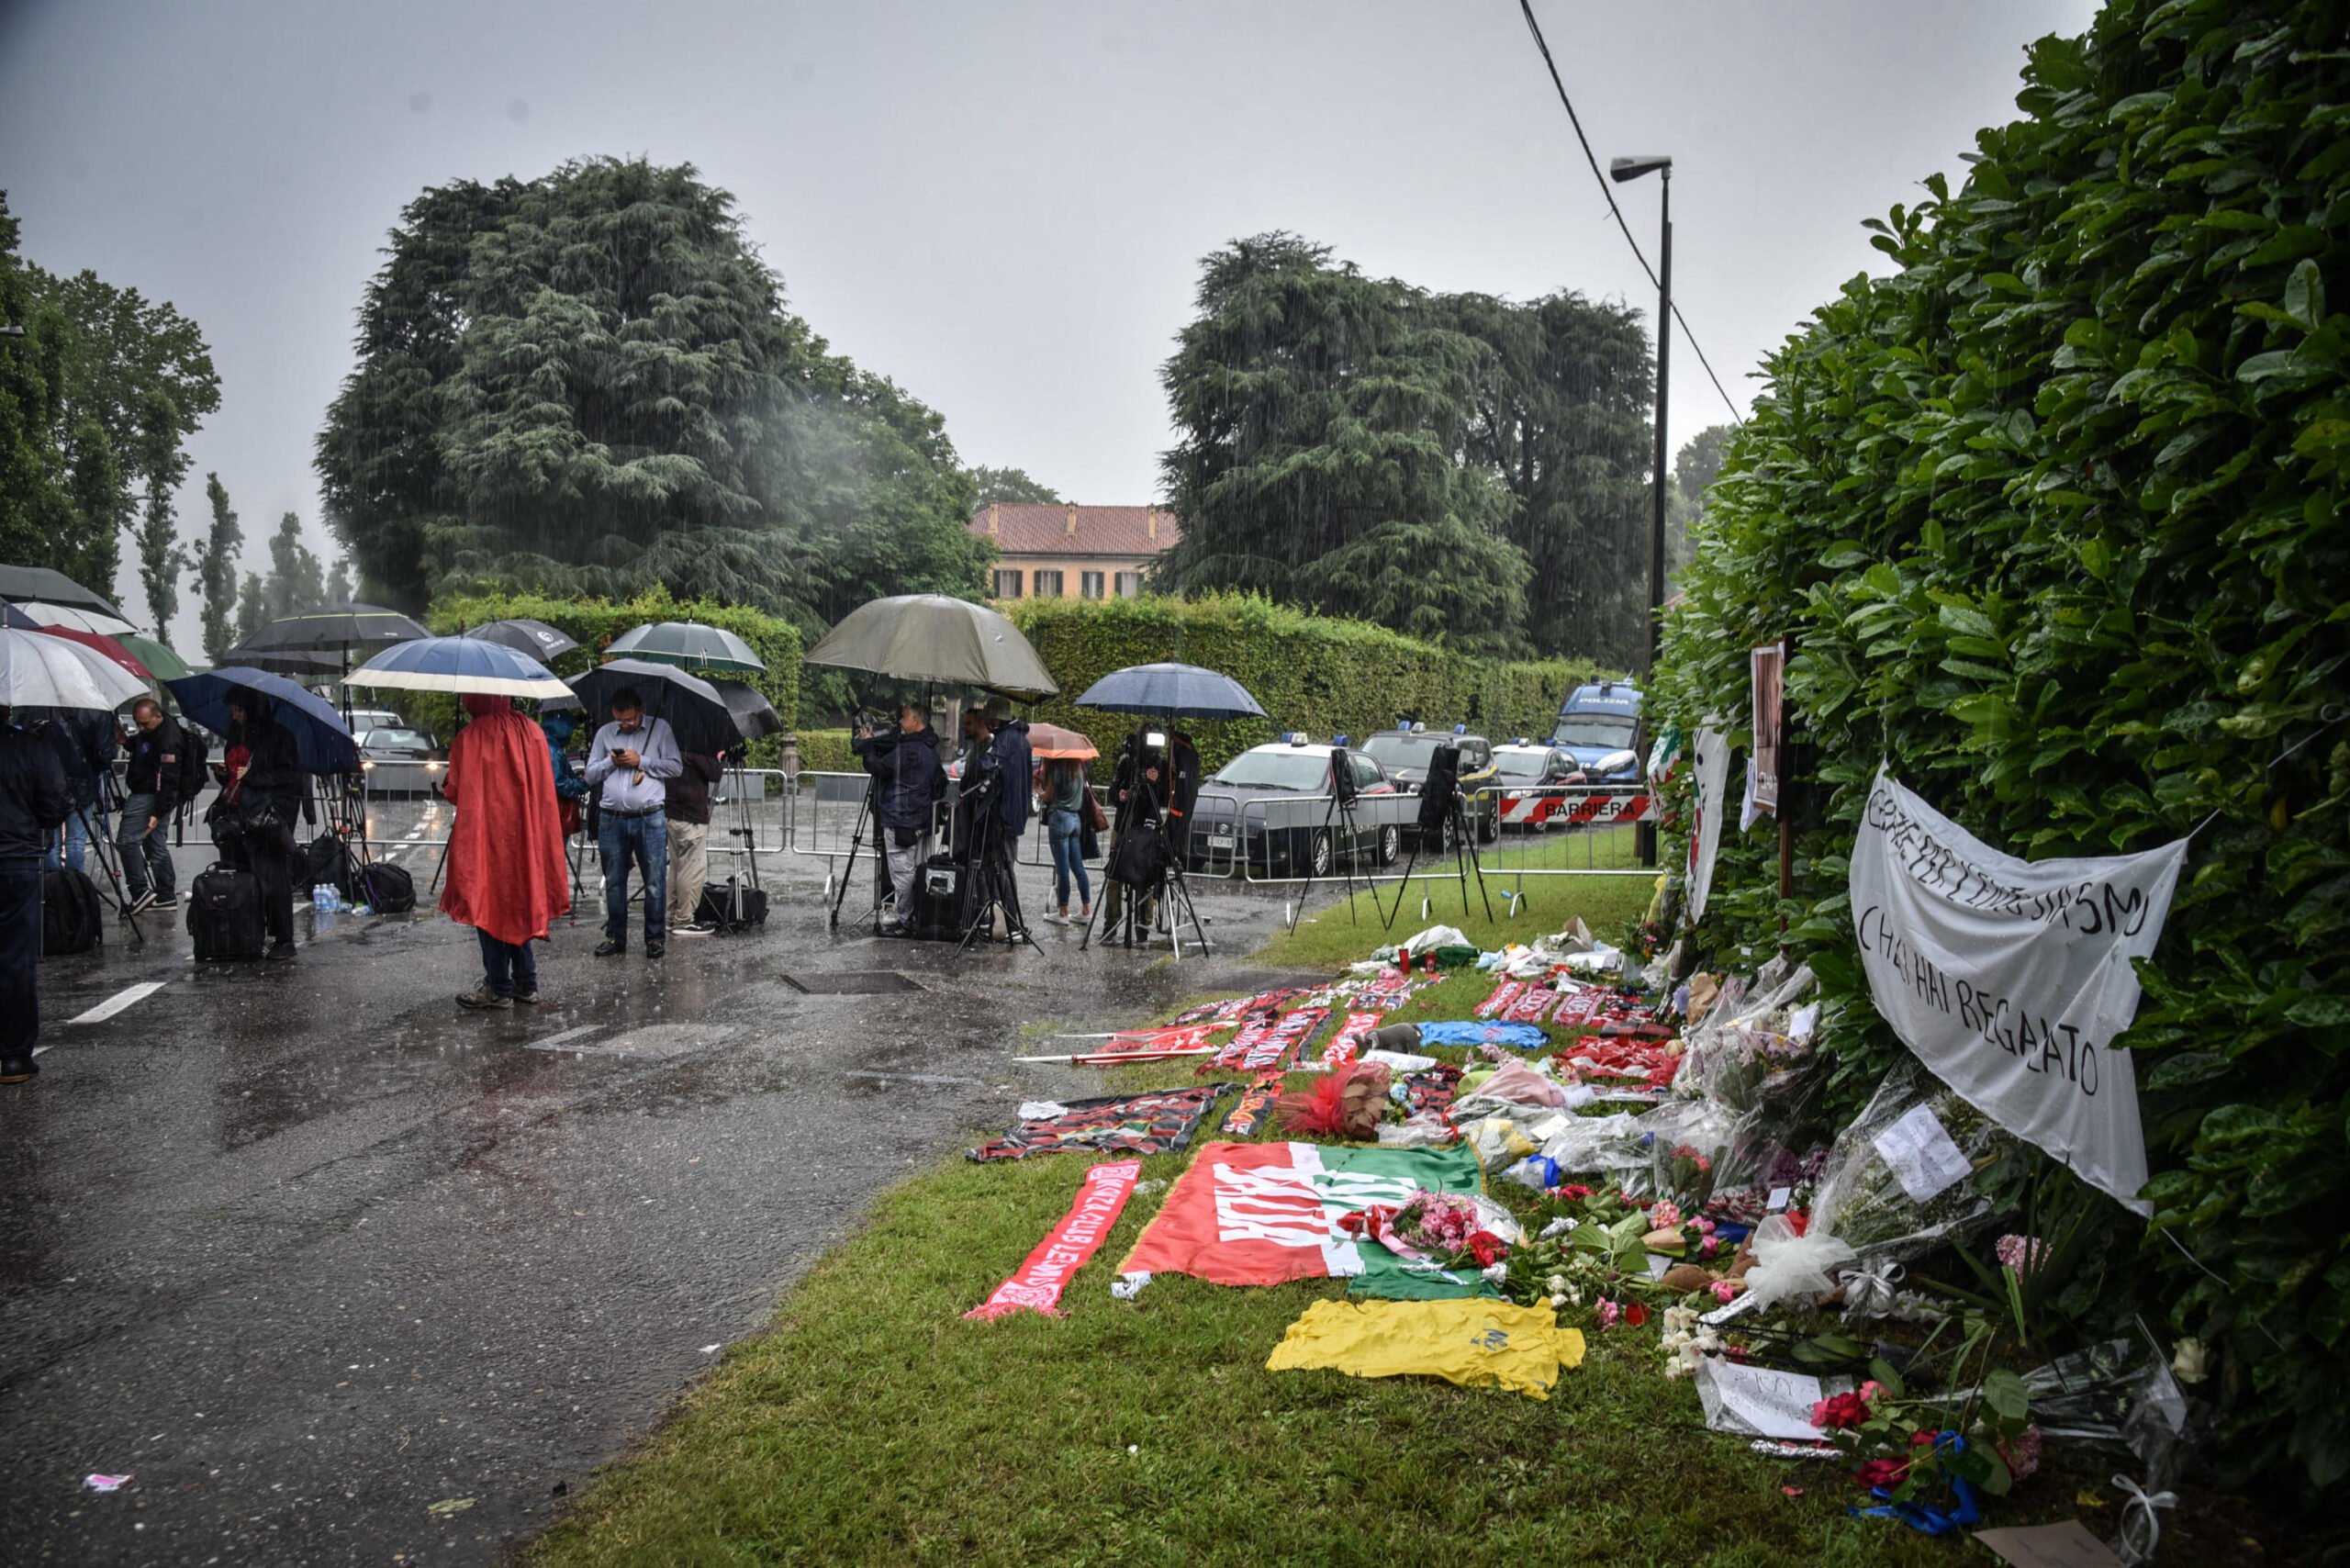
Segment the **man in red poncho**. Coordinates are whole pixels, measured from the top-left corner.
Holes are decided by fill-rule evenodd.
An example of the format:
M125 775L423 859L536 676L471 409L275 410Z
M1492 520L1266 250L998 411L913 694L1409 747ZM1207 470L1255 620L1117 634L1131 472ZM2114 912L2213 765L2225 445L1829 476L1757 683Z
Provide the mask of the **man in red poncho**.
M446 882L439 908L452 918L477 929L486 973L480 985L455 1000L467 1010L500 1010L539 1000L532 942L546 934L552 918L570 909L570 884L546 740L540 728L513 709L507 698L465 694L460 700L471 720L452 743L442 792L456 810L449 842Z

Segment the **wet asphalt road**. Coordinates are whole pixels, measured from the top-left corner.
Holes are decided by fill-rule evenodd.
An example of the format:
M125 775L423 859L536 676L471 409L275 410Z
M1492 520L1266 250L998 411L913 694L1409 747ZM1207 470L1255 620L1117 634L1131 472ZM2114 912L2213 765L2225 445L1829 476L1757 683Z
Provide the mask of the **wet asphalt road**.
M1039 924L1040 951L983 951L828 932L819 862L774 858L765 935L672 940L666 958L592 959L601 905L541 947L542 1007L473 1016L451 1002L480 974L474 934L438 916L382 921L296 910L303 957L289 965L195 965L181 916L149 915L143 948L111 924L101 953L44 961L42 1075L32 1088L0 1090L0 1560L12 1563L487 1562L544 1526L588 1474L657 1420L724 1343L761 1326L779 1292L891 1182L1008 1124L1021 1099L1090 1092L1094 1073L1009 1059L1056 1048L1020 1033L1028 1021L1099 1030L1130 1024L1185 995L1264 980L1245 958L1280 921L1280 897L1201 890L1219 954L1204 960L1077 949L1078 932ZM891 995L803 993L828 974L884 970L912 982ZM102 1023L66 1020L141 981L162 986ZM90 1472L136 1477L112 1495L84 1489ZM181 853L182 888L208 857L192 845ZM430 857L411 852L424 907ZM1032 870L1023 895L1041 913L1044 890Z

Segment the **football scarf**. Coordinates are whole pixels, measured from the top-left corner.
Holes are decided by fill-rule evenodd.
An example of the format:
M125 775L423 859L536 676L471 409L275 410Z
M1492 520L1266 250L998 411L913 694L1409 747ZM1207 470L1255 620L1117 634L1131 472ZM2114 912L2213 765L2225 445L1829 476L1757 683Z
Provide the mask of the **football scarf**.
M1070 1209L1013 1273L996 1288L986 1302L963 1315L967 1319L991 1320L1024 1308L1054 1316L1064 1316L1056 1305L1068 1279L1093 1255L1114 1226L1139 1177L1140 1160L1130 1159L1094 1165L1087 1172Z
M1071 1150L1141 1155L1182 1149L1219 1093L1231 1085L1218 1083L1144 1094L1065 1103L1058 1114L1022 1121L1007 1135L965 1153L973 1161L1022 1159L1035 1154Z

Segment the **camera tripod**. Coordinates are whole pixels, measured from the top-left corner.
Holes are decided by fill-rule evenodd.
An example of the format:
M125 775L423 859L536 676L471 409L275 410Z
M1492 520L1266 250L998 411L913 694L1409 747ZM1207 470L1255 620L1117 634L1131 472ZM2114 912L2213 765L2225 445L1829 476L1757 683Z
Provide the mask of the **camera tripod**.
M886 855L882 847L874 806L878 781L867 777L861 799L845 864L840 870L833 889L833 898L829 914L829 925L836 930L840 924L841 910L869 825L874 827L876 841L872 857L875 864L875 887L871 908L858 917L858 924L878 925L884 888L888 884ZM912 911L898 911L901 925L912 922Z
M1358 792L1350 778L1342 780L1347 760L1342 751L1333 754L1333 790L1319 833L1320 841L1331 846L1333 864L1343 868L1339 875L1346 893L1351 924L1360 924L1355 904L1355 885L1358 880L1377 898L1375 881L1360 868L1361 837L1356 818ZM1293 933L1302 920L1305 905L1317 877L1309 851L1306 879L1300 890L1288 925ZM1340 840L1332 834L1334 826L1343 829L1346 850L1339 849Z
M86 840L86 854L95 858L105 877L92 879L101 889L101 898L114 905L118 922L128 926L135 941L143 946L145 937L124 890L119 862L119 847L110 835L101 831L109 810L119 812L122 802L116 795L111 769L99 776L97 799L91 803L75 803L73 815L82 825ZM58 849L59 866L65 866L63 831L60 827Z
M1138 769L1126 801L1120 801L1113 825L1113 842L1122 846L1143 818L1141 808L1148 805L1162 848L1158 867L1147 885L1116 882L1112 874L1118 857L1113 852L1103 866L1104 887L1080 938L1080 951L1088 950L1096 923L1102 918L1112 885L1123 889L1122 912L1115 923L1125 947L1148 943L1154 925L1163 924L1177 959L1182 957L1181 929L1188 922L1203 954L1211 948L1188 885L1185 842L1170 827L1166 798ZM1189 823L1183 823L1183 835L1188 835Z
M1000 773L980 774L977 788L966 793L971 810L968 840L970 915L958 946L966 951L983 935L993 941L990 916L1000 912L1006 930L1001 941L1035 945L1026 926L997 801L998 791L1004 787ZM1024 778L1018 787L1027 788Z
M1472 825L1468 821L1457 784L1451 787L1440 818L1441 830L1450 835L1455 872L1460 882L1464 917L1469 913L1468 879L1473 870L1488 922L1493 920L1489 893L1486 889ZM1391 929L1400 911L1421 847L1429 836L1429 830L1424 825L1416 836L1414 846L1398 885L1398 894L1393 909L1384 913L1382 930Z

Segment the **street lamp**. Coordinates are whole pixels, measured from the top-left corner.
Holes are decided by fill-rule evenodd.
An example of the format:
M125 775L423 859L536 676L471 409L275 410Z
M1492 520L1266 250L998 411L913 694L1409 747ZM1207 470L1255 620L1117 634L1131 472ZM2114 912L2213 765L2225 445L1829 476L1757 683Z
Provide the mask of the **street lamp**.
M1672 228L1670 218L1670 182L1673 162L1669 155L1646 155L1611 159L1609 173L1615 183L1625 183L1655 172L1661 175L1662 234L1659 268L1660 303L1657 318L1657 359L1654 463L1650 572L1650 611L1644 683L1643 718L1653 700L1654 675L1661 644L1661 610L1664 599L1669 347L1672 308L1671 296ZM1654 818L1640 826L1638 835L1641 864L1651 867L1657 862Z

